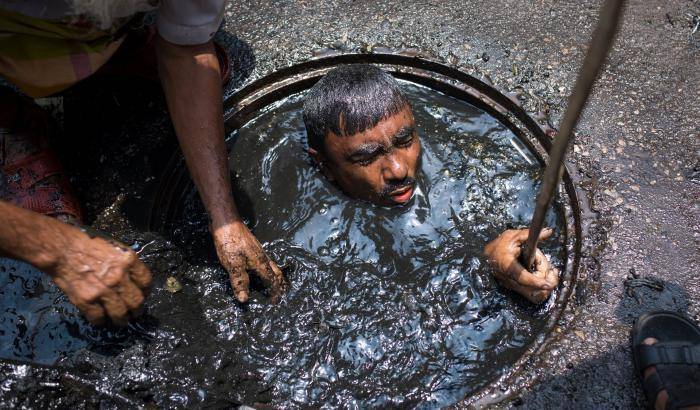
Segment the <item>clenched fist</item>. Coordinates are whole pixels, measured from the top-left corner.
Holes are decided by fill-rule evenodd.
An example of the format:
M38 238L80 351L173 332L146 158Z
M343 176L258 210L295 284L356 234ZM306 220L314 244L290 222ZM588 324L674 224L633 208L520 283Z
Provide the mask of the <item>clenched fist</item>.
M497 280L501 285L519 293L534 303L540 303L546 300L558 283L558 270L550 266L549 262L543 253L537 248L534 265L535 271L531 272L522 265L519 260L522 245L528 239L529 229L520 230L508 230L485 246L484 253L494 270L494 274ZM541 231L539 240L544 240L550 237L553 233L552 229L548 228Z
M46 216L17 207L0 199L0 255L28 262L51 276L55 283L93 324L102 324L108 319L115 325L125 325L129 319L137 314L151 284L151 274L130 248L103 239L91 237L76 227Z
M129 319L137 315L151 284L151 273L132 250L122 245L99 238L92 238L79 231L64 249L62 254L53 265L45 269L52 277L57 286L66 294L69 299L85 316L92 324L103 324L107 318L116 326L125 326Z

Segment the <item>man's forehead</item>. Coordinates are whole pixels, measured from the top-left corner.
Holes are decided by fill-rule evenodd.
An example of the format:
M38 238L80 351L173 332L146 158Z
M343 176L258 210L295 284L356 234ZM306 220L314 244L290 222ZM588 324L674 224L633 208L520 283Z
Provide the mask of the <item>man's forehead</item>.
M363 131L352 135L337 135L330 131L325 141L329 145L340 147L344 150L352 151L368 145L384 144L404 128L415 126L411 110L408 108L383 120L382 120L374 126Z

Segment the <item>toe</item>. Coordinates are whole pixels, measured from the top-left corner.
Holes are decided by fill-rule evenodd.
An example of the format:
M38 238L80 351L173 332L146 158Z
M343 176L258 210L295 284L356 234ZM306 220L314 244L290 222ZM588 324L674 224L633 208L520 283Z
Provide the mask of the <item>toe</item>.
M668 395L666 390L662 390L657 394L655 405L655 409L661 410L666 408L666 403L668 399ZM653 374L656 373L656 369L654 366L650 366L645 368L643 372L645 380ZM643 340L642 343L646 345L652 345L658 342L658 340L654 338L650 337Z

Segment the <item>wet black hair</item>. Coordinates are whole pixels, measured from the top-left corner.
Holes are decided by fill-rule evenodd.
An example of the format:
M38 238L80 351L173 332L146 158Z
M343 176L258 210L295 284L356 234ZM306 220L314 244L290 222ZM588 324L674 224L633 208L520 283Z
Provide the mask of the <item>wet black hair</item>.
M388 73L375 66L367 64L341 65L330 71L312 87L305 98L303 109L303 115L307 133L309 147L323 153L325 138L329 131L337 135L351 135L370 129L383 120L411 105L401 90L397 81Z

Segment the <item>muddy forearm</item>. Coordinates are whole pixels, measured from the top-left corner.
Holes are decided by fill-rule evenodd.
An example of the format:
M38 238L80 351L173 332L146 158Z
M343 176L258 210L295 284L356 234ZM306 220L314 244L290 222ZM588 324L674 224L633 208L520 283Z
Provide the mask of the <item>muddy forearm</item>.
M51 273L53 268L61 257L61 251L75 236L83 234L78 229L51 218L26 210L0 200L0 255L28 262L40 269Z
M212 42L201 45L191 46L178 46L159 38L157 50L161 80L176 133L190 172L212 221L213 229L240 221L232 197L225 145L220 70Z

